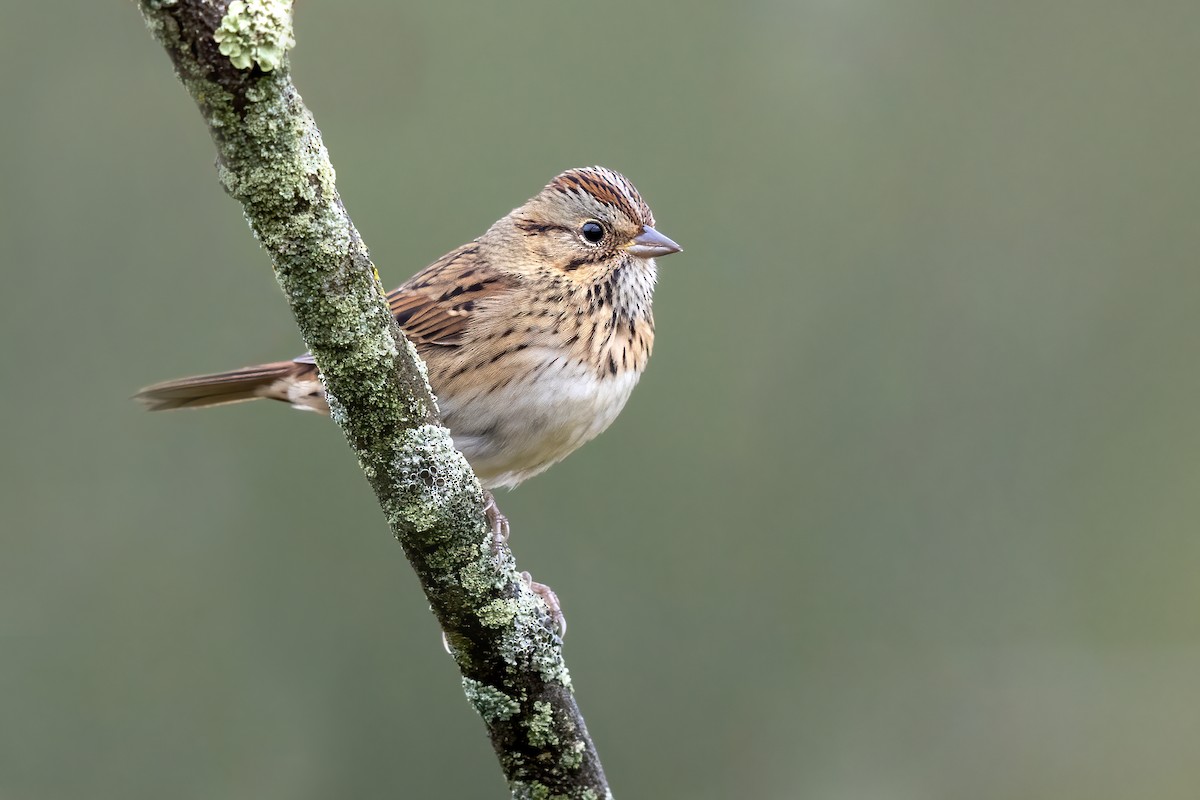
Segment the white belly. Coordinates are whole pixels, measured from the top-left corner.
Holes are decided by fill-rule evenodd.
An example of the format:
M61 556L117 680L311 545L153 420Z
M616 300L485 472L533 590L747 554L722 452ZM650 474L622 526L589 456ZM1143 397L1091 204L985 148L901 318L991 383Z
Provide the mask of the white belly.
M609 427L623 407L641 374L633 370L601 378L581 365L573 363L564 368L554 366L541 372L535 380L473 394L469 397L439 398L444 419L457 446L471 464L485 488L511 487L549 467Z

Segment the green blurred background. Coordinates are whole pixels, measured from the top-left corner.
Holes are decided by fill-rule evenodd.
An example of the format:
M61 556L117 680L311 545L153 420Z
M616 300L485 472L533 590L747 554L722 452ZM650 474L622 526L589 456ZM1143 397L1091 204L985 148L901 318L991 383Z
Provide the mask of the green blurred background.
M304 2L299 6L293 75L325 134L345 200L390 285L486 227L566 167L600 163L627 173L686 252L661 263L657 348L648 374L614 429L555 469L502 498L520 565L559 591L572 626L566 649L582 706L619 798L1029 799L1195 798L1200 790L1200 129L1200 5L1194 3L763 0L741 4ZM0 215L4 391L0 500L0 799L499 797L505 786L421 594L336 428L268 403L177 415L144 415L126 398L146 382L293 355L302 348L265 258L215 179L208 133L131 2L12 4L0 29Z

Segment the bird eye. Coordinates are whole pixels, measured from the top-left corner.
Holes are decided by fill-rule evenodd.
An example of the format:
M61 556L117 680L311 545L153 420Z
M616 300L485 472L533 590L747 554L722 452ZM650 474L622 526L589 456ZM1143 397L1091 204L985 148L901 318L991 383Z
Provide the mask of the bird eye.
M603 237L605 232L603 227L600 223L593 221L589 221L584 224L581 229L581 233L585 240L593 244L600 242Z

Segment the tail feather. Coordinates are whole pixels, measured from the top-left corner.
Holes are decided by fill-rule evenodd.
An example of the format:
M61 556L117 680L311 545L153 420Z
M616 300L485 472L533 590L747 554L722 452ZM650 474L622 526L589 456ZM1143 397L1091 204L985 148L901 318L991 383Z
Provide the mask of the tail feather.
M265 398L289 402L298 407L321 411L327 408L319 380L314 365L292 361L283 361L247 367L226 372L191 377L159 383L141 390L133 397L148 410L155 411L214 406Z

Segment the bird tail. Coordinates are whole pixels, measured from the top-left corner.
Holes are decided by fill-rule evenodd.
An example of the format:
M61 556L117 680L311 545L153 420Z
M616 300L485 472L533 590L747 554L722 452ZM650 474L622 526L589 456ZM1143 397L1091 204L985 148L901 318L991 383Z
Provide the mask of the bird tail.
M196 408L236 403L259 398L266 398L288 402L297 407L328 413L323 391L314 364L293 361L283 361L251 366L226 372L191 377L159 383L140 390L133 398L150 411Z

